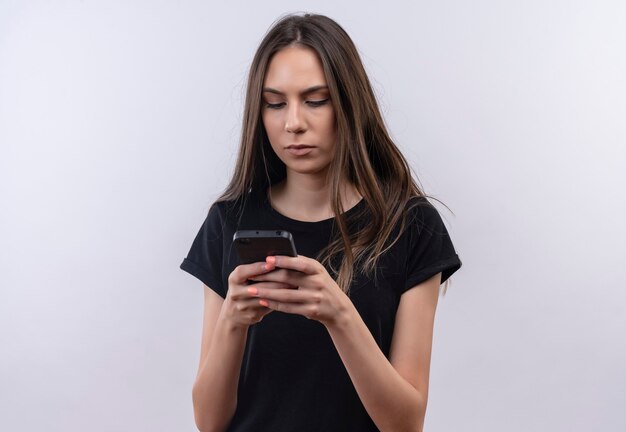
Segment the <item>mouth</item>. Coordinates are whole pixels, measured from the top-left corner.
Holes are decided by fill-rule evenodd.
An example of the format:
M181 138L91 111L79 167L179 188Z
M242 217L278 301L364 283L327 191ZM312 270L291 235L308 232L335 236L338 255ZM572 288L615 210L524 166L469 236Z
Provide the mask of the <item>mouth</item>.
M293 144L286 147L288 149L296 149L296 150L300 149L313 148L314 146L303 144L295 145L297 144Z
M293 144L286 147L286 153L292 156L296 157L305 156L312 152L314 152L313 151L315 147L313 146L303 144L295 145L297 144Z

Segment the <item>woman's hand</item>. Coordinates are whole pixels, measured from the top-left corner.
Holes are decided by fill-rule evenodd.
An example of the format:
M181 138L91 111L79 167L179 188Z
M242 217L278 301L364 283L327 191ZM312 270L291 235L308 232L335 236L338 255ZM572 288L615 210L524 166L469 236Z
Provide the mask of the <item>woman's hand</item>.
M263 282L245 287L250 296L255 297L257 304L271 310L302 315L310 319L316 320L327 326L340 322L348 313L352 304L349 298L339 287L323 266L317 260L300 255L296 257L282 256L267 257L266 261L268 265L278 267L276 271L255 276L250 279ZM282 287L271 288L263 283L290 284L298 289L286 289Z
M259 303L258 299L251 295L247 289L250 285L246 284L248 280L256 276L263 274L267 274L275 269L274 265L267 262L258 262L249 264L241 264L234 269L229 276L228 281L228 291L222 308L222 312L223 317L236 327L247 327L261 321L263 317L273 311ZM264 282L253 285L258 286L264 290L294 288L294 286L281 282Z

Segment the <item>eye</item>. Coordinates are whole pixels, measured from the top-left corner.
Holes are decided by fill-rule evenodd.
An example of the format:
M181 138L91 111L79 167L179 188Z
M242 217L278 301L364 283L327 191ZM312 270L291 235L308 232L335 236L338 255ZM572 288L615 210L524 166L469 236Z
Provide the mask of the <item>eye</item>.
M328 103L329 99L327 97L327 99L316 101L307 101L306 103L313 107L318 107ZM269 103L265 103L265 107L271 109L280 109L286 103L282 102L281 103L273 104Z
M267 103L266 102L265 107L272 109L277 109L281 107L284 103L273 104Z
M325 104L330 100L328 98L323 100L317 101L308 101L308 102L311 106L316 107L321 106Z

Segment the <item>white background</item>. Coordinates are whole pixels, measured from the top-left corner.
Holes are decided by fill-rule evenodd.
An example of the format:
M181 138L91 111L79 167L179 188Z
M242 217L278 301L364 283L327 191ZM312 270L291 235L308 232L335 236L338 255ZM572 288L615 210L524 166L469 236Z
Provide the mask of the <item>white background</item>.
M410 161L425 190L444 201L455 214L438 205L463 263L437 308L426 431L626 431L623 402L626 377L624 243L626 135L626 4L622 1L493 1L387 2L383 5L330 1L203 2L199 1L0 1L0 431L193 431L191 392L199 355L202 313L202 283L178 268L209 208L231 175L238 144L246 74L256 48L273 21L286 12L307 11L325 14L338 21L356 41L393 138Z

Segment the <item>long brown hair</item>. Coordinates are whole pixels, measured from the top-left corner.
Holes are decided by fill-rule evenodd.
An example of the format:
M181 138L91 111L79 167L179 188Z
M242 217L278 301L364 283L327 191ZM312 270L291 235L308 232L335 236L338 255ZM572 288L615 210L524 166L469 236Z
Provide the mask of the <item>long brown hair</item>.
M321 60L336 118L336 151L328 172L333 198L331 204L338 229L333 240L316 258L329 267L341 289L348 293L356 265L361 265L366 274L376 276L377 259L396 242L405 227L407 205L411 204L411 197L428 197L418 185L411 174L410 166L388 134L369 80L353 41L338 23L324 15L305 13L304 15L288 14L278 19L268 31L257 49L249 71L239 152L232 179L217 201L245 202L249 190L263 190L287 177L285 166L272 149L261 118L262 100L262 89L267 68L273 55L285 47L298 46L313 49ZM355 232L350 234L339 194L341 180L346 175L366 201L369 219ZM390 238L395 226L400 221L400 229L394 239ZM333 262L337 257L342 258L338 270ZM341 169L348 169L342 176Z

